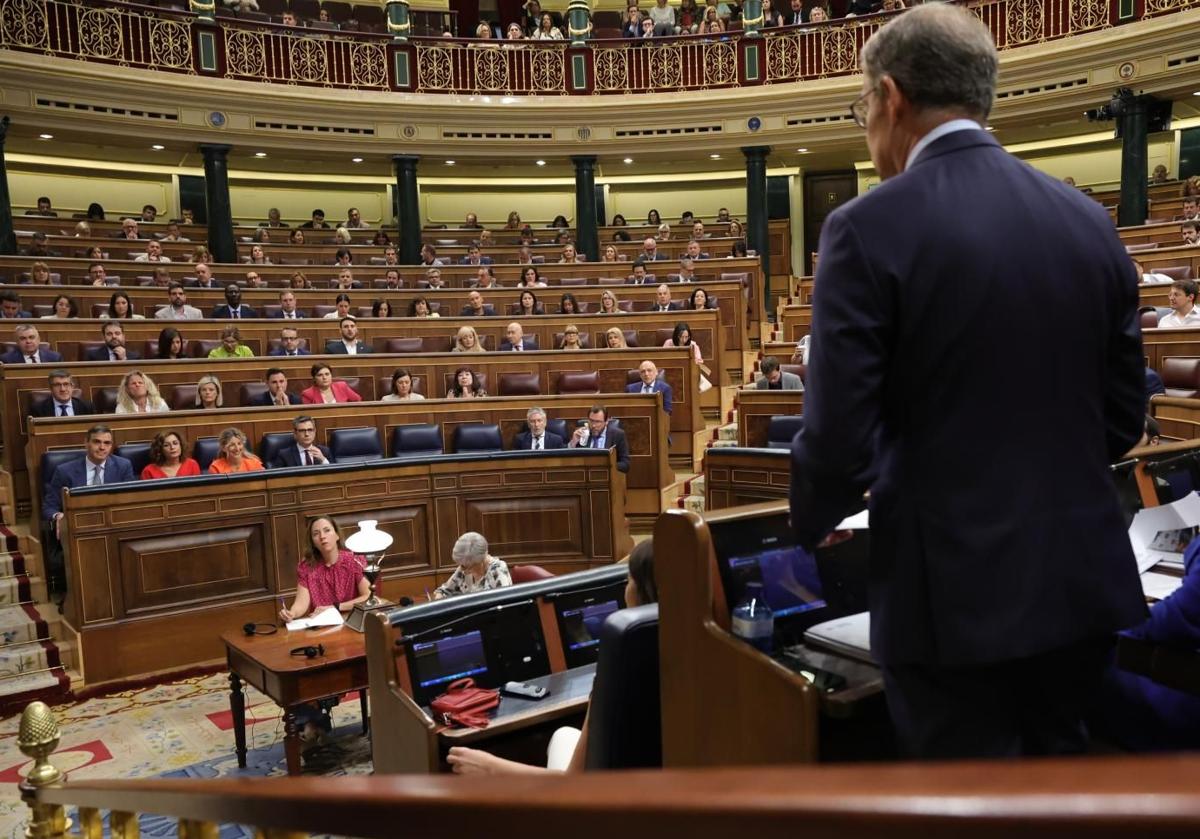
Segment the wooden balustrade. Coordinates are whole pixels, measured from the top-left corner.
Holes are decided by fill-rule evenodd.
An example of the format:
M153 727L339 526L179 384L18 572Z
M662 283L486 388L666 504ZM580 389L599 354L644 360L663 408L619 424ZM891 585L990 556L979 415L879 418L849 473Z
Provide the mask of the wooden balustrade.
M338 379L356 379L366 398L377 398L395 368L403 365L430 390L442 391L445 379L464 363L486 376L490 389L504 372L537 372L545 395L464 400L429 399L413 402L225 408L211 411L191 410L152 414L100 415L29 420L26 409L33 394L45 387L44 375L54 367L22 365L3 368L1 411L5 438L2 475L23 514L27 503L34 521L39 521L43 480L39 463L46 450L81 447L87 428L99 421L112 427L116 443L149 442L157 432L174 427L194 442L198 437L219 435L225 427L238 426L255 446L265 432L290 431L292 418L301 412L315 417L319 442L327 443L332 428L374 425L385 448L396 425L437 422L441 427L444 451L452 451L452 435L457 425L483 422L500 424L506 447L522 428L528 408L535 404L571 423L586 416L591 405L601 401L624 426L631 450L631 464L627 479L629 512L636 517L652 517L661 510L661 489L675 480L668 458L668 429L676 431L670 443L690 465L692 435L704 427L698 404L698 373L685 349L580 352L577 369L598 371L604 394L553 395L558 374L565 368L560 357L550 353L474 355L446 354L431 356L328 356ZM236 399L242 384L261 384L265 360L245 359L224 361L152 362L139 366L169 394L175 384L194 384L200 375L215 371L223 381L227 404ZM621 384L643 358L655 360L674 389L676 404L669 421L659 406L661 397L625 393ZM130 365L94 363L66 366L79 379L84 398L92 399L100 388L115 386ZM270 359L295 382L307 386L310 357Z
M457 536L470 529L485 534L491 553L511 562L531 562L552 567L612 563L631 547L625 516L625 478L617 471L612 450L436 457L416 461L381 461L349 466L336 465L68 490L64 496L68 588L63 617L76 634L82 676L89 685L209 662L221 656L220 631L251 621L275 623L281 597L295 589L296 566L304 548L310 518L328 514L346 531L365 518L375 519L395 540L389 549L382 593L391 599L420 596L448 577L455 566L450 553ZM637 419L631 416L630 437L637 433Z

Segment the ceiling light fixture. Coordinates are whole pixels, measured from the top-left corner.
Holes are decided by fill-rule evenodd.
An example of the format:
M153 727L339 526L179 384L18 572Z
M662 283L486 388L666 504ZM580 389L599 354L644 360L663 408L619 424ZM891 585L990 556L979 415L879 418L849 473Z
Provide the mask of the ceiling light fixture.
M160 144L152 144L151 149L157 151L161 151L165 149L165 146Z
M710 159L714 160L718 160L721 159L721 155L716 153L714 153L709 155Z
M446 160L445 165L449 166L453 166L457 163L456 162L455 160Z
M634 162L632 158L624 158L623 162L626 164L631 164Z
M540 160L535 161L537 166L545 166L546 164L546 160L542 160L538 159Z
M53 139L54 135L47 133L43 133L39 135L39 139L45 140L49 140Z
M258 151L260 152L256 152L254 156L257 158L263 158L267 157L267 153L266 152Z
M797 148L797 152L804 154L809 152L808 148L801 147L803 148Z
M364 159L360 157L355 157L353 158L352 159L352 163L358 164L363 162Z

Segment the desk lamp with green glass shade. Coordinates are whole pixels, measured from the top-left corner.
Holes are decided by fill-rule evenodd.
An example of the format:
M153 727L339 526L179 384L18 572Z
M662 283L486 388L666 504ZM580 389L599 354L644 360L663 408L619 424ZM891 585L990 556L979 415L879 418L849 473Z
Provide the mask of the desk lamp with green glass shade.
M358 523L358 530L345 539L346 548L358 555L363 556L366 562L363 572L370 586L371 593L369 599L356 605L345 623L350 628L360 632L364 631L366 613L391 602L376 596L376 584L382 570L382 565L386 550L393 544L393 537L386 532L377 528L378 520L363 520Z

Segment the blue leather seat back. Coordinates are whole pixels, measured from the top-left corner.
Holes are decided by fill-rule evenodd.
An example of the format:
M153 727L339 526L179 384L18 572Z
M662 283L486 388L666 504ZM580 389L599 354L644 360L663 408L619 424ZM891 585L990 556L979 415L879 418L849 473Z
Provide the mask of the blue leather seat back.
M559 435L565 443L569 442L571 431L566 419L558 418L547 420L547 430L552 433Z
M648 605L616 611L607 618L601 630L597 668L589 708L586 768L590 770L607 769L654 768L662 766L662 742L660 696L658 631L658 604Z
M392 430L391 445L391 453L392 457L403 456L438 455L443 454L443 444L441 430L439 424L409 424L397 426Z
M269 432L262 435L259 447L259 456L265 466L269 468L271 463L279 454L282 450L296 443L293 434L289 432Z
M373 427L334 428L330 433L329 443L332 460L338 464L361 463L382 459L383 453L377 429Z
M58 466L66 462L86 457L86 448L73 448L71 449L57 449L48 451L43 454L40 461L40 475L41 485L38 489L39 498L44 497L44 491Z
M115 454L131 461L134 479L140 479L142 471L150 462L150 443L144 442L123 444L115 449Z
M501 451L503 447L501 434L499 426L495 424L471 424L458 426L455 430L453 443L455 453L474 452Z
M216 437L201 437L196 440L193 447L193 456L196 460L202 473L206 472L213 460L217 458L220 454L219 445L219 439Z
M795 436L801 429L803 425L803 415L777 415L771 417L768 428L768 447L790 449Z

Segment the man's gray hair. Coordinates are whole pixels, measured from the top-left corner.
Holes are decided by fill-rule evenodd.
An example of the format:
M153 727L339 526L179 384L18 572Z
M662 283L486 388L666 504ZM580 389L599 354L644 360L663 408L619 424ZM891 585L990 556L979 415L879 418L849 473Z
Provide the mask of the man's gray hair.
M488 543L482 535L476 532L467 532L460 536L453 546L452 553L452 559L459 565L472 565L486 558L488 553Z
M547 416L545 411L540 407L535 406L530 408L527 412L527 420L533 417L534 415L539 414L545 417Z
M877 83L883 75L890 76L908 100L919 108L961 109L973 118L986 119L993 103L999 62L991 34L978 18L957 6L936 4L920 6L903 13L881 29L868 40L861 53L861 64L869 83Z

